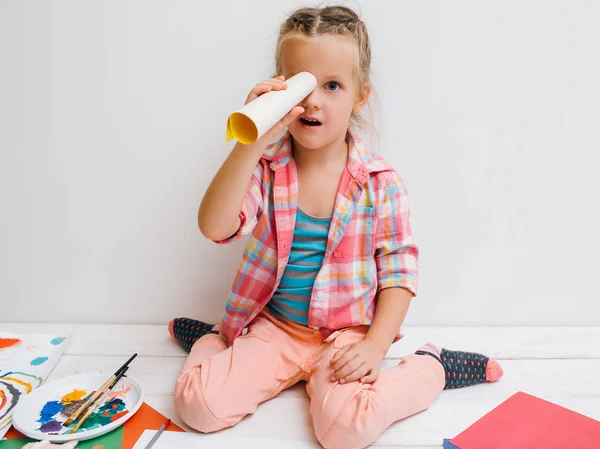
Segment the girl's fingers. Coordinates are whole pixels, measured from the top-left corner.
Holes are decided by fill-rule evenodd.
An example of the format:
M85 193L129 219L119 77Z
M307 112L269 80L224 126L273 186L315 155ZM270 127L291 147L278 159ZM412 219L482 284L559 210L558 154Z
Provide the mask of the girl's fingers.
M332 370L334 367L339 361L347 352L351 347L351 345L347 345L338 350L331 359L330 364L332 366Z
M364 368L364 363L359 361L358 359L354 359L347 364L340 370L332 376L332 380L337 380L341 383L348 383L349 379L353 379L357 371L360 371L356 377L358 379L364 376L369 370Z
M369 370L366 366L366 364L364 364L360 366L355 370L344 377L340 378L340 383L348 383L356 381L364 377L369 371Z
M260 83L259 83L255 86L253 90L259 88L266 86L271 86L272 89L277 90L286 89L288 84L281 80L266 80Z
M273 87L272 85L265 83L260 83L255 86L250 92L251 95L253 95L257 96L265 92L269 91L274 88Z
M339 380L346 376L357 368L364 363L357 358L358 354L349 353L343 357L331 367L332 374L332 378Z
M372 369L369 374L368 374L360 379L361 383L372 383L376 381L379 375L379 369Z
M266 142L270 142L276 137L280 134L284 132L288 125L300 115L304 112L304 108L296 106L266 133L261 139Z
M281 120L283 128L285 128L304 112L305 108L298 106L296 106Z
M270 85L276 87L281 86L279 87L285 88L287 87L287 83L285 81L281 80L276 80L272 79L274 80L266 80L256 85Z
M250 92L246 100L246 104L254 100L263 94L269 92L273 90L283 90L287 89L287 84L284 82L276 80L267 80L256 85Z

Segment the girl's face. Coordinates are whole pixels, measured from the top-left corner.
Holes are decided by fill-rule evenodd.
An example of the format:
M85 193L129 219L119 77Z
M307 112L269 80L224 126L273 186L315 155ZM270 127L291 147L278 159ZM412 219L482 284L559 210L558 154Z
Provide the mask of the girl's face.
M302 71L308 71L317 78L317 88L298 105L305 107L304 113L287 127L295 141L305 148L316 149L327 146L345 136L354 107L360 108L368 101L369 85L359 88L355 73L356 43L351 37L337 35L324 35L310 38L304 36L292 37L282 43L281 51L282 74L286 79Z

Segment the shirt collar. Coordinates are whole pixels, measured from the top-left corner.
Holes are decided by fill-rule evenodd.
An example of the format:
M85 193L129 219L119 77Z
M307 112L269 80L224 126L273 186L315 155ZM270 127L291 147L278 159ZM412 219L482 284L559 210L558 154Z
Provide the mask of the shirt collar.
M380 156L372 150L367 148L353 130L347 129L346 139L349 149L349 154L347 162L347 168L350 173L360 184L364 184L369 178L371 173L385 171L390 171L394 169ZM292 160L292 137L289 131L286 131L284 135L276 142L270 145L265 152L263 158L269 161L271 169L275 171L287 165Z

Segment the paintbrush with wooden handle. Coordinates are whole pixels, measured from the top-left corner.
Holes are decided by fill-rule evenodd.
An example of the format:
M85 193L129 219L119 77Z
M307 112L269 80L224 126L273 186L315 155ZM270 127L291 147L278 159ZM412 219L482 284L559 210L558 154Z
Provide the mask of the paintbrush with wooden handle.
M125 367L119 374L110 386L104 391L102 395L95 400L86 410L85 414L81 417L77 423L69 432L71 434L75 433L82 425L86 420L95 410L100 404L104 402L110 393L113 388L124 375L129 367Z
M111 383L113 383L117 376L127 368L129 364L137 355L136 353L128 359L104 384L89 397L84 402L63 424L63 426L68 426L72 424L86 409L89 405L93 403L97 398L101 396Z

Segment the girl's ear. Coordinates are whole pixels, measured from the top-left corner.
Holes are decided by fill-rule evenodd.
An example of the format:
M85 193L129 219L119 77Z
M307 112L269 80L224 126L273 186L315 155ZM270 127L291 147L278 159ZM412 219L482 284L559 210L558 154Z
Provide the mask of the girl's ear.
M366 83L360 88L358 96L358 101L355 105L353 109L355 113L359 111L366 105L369 100L371 93L371 85L368 83Z

